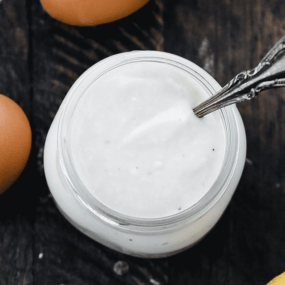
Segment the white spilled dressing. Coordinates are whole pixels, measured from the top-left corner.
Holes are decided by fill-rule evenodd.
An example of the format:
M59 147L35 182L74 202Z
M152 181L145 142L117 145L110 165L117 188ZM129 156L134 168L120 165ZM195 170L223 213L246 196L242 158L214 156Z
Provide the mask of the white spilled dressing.
M226 142L223 123L217 111L201 119L197 118L191 109L208 97L207 91L189 74L179 68L161 63L151 62L136 62L115 68L95 81L84 94L75 111L71 124L71 153L74 166L82 182L90 193L99 201L113 210L132 217L145 218L156 218L170 216L186 209L198 202L209 190L217 178L222 166L225 152Z

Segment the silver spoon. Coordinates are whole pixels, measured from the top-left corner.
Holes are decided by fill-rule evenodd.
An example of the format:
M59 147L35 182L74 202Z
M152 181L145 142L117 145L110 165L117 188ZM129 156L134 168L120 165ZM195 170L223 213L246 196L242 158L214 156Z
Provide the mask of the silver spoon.
M285 86L285 36L279 40L254 69L241 72L237 75L218 92L214 96L203 102L193 109L194 113L199 117L202 117L210 113L226 106L254 98L262 91L268 89Z

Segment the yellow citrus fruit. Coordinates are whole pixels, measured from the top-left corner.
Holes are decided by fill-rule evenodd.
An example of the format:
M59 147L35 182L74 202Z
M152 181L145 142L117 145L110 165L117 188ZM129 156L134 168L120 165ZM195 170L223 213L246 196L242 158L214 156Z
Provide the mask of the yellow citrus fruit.
M285 285L285 272L280 275L276 277L267 284L268 285Z

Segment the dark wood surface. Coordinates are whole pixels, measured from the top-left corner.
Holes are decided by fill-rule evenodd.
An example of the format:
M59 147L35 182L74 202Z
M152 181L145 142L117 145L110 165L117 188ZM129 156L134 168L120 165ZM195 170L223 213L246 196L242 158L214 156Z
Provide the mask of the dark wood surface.
M42 161L44 141L49 127L56 112L67 91L80 74L91 65L112 54L136 49L164 50L187 58L204 68L222 85L240 71L254 67L271 46L285 33L285 5L282 0L267 1L225 0L216 1L210 0L153 0L138 12L122 20L102 26L81 28L68 26L54 20L45 13L37 0L3 0L0 5L0 93L6 94L20 104L30 119L33 132L33 145L30 160L24 172L15 184L0 199L0 285L46 285L131 284L140 285L144 284L161 285L166 284L225 285L263 285L285 269L285 89L267 91L256 100L238 105L245 124L248 143L247 160L242 178L233 199L222 218L210 234L194 247L176 256L155 260L133 258L108 249L89 239L72 227L60 214L53 203L44 178ZM115 263L121 260L128 263L129 271L123 276L117 275L113 269Z

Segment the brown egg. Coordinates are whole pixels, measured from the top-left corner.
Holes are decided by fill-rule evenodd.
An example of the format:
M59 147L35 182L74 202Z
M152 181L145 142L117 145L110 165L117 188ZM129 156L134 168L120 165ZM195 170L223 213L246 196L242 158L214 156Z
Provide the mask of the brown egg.
M111 22L122 18L127 16L136 11L148 2L150 0L40 0L45 10L53 17L58 20L67 24L74 25L83 26L96 25Z
M0 94L0 194L7 190L19 176L24 168L29 157L31 146L31 129L27 117L19 105L9 98Z

